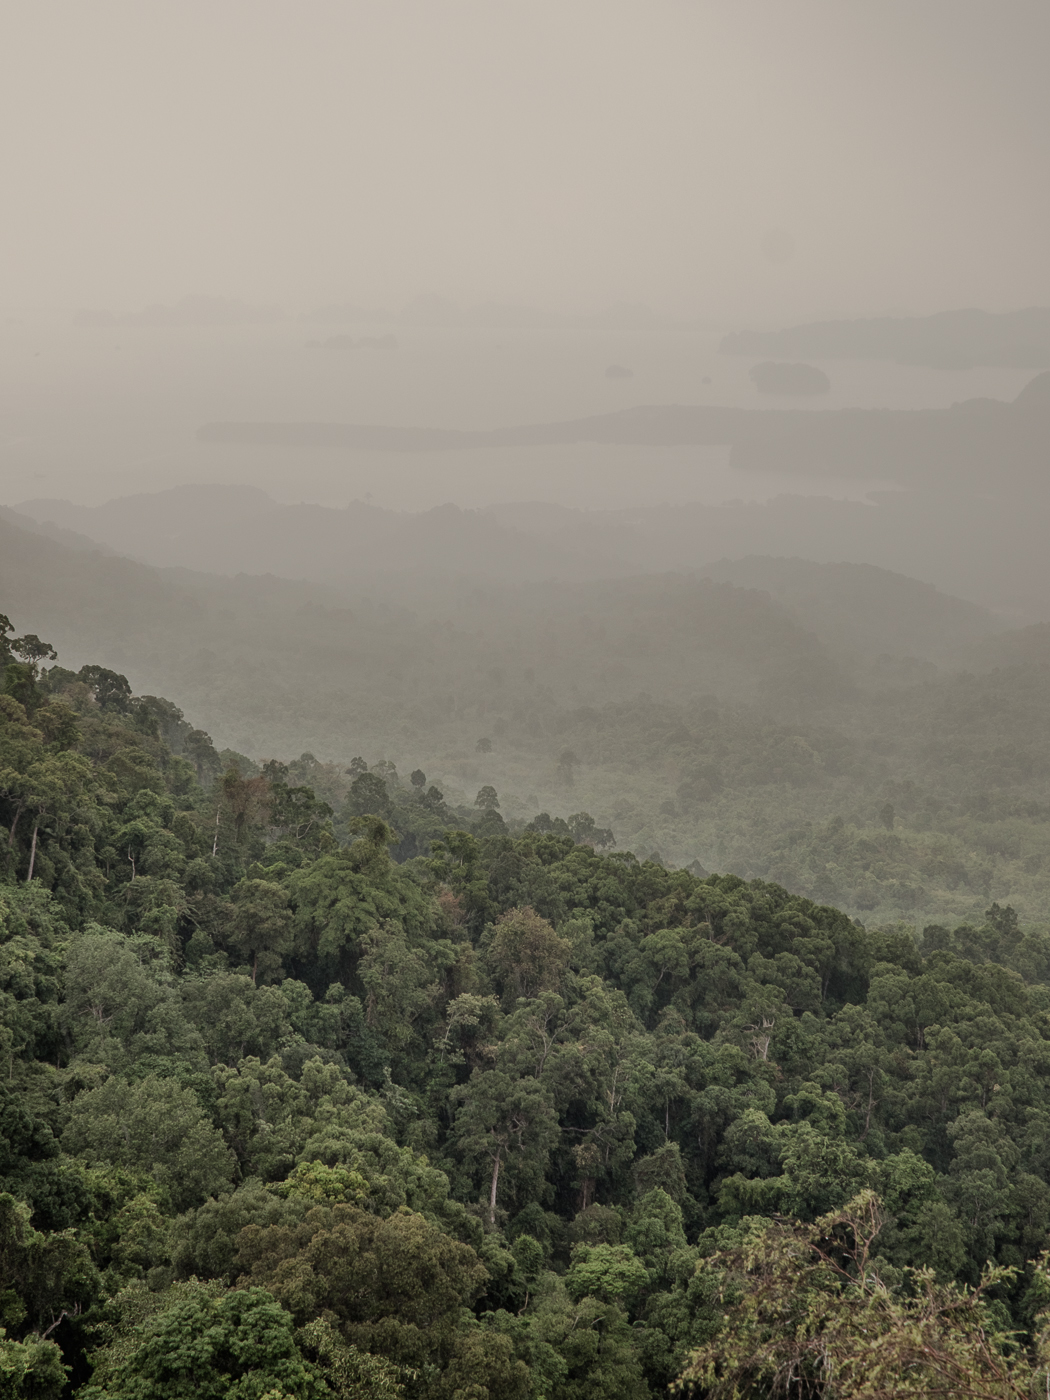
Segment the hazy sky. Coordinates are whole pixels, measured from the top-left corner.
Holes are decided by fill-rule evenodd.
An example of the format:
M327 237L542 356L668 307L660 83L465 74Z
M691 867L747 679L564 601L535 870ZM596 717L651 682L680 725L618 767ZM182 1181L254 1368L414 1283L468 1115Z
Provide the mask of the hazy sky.
M920 312L967 304L997 309L1050 302L1050 83L1050 4L1045 0L390 0L0 0L0 305L108 306L120 311L201 291L301 307L343 299L393 307L421 293L582 309L622 298L716 320L784 318L855 312Z

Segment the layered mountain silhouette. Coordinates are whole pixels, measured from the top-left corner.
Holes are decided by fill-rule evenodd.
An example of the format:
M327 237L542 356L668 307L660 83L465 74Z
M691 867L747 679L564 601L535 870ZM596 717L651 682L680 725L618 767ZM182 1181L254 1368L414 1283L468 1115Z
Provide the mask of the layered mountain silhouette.
M810 560L817 566L851 560L855 568L874 566L993 608L1016 625L1050 619L1050 556L1046 548L1046 482L1036 479L1024 490L928 487L877 493L868 502L786 494L764 502L691 503L613 510L582 510L540 502L508 503L471 511L449 505L417 513L387 510L357 501L342 509L311 505L280 505L255 487L200 485L116 499L94 508L48 498L25 501L11 518L30 528L76 533L108 548L161 567L183 567L219 574L271 574L342 587L412 577L480 578L508 582L573 581L708 567L714 560L762 555Z
M1012 403L982 398L963 401L945 409L897 410L873 409L751 409L690 405L644 405L584 418L482 431L324 422L213 422L198 429L197 438L207 443L327 449L414 452L587 443L651 446L731 445L731 464L744 469L860 477L886 477L905 482L974 480L994 470L997 479L1045 476L1050 448L1050 370L1033 379Z
M230 577L266 575L355 593L375 587L391 597L447 596L462 584L484 580L484 592L523 584L565 589L589 582L608 592L622 586L617 581L674 570L769 595L802 625L836 646L875 655L883 652L930 656L988 635L998 625L985 609L945 594L929 583L870 564L770 556L786 542L790 508L807 505L797 497L765 507L690 507L647 511L591 512L528 504L469 512L450 505L418 514L390 511L356 502L346 509L279 504L255 487L197 486L122 498L94 508L39 500L0 514L12 527L45 535L70 553L101 546L159 568ZM850 514L838 517L840 541L849 520L879 518L880 508L825 500L810 507L845 507ZM748 554L748 541L764 543L770 555Z
M995 618L917 581L865 566L756 558L715 564L699 571L526 583L458 574L361 577L340 587L274 576L272 558L259 557L255 571L233 575L176 568L160 569L91 547L88 541L0 512L0 594L17 629L36 631L57 646L64 666L96 662L127 673L137 690L170 695L224 735L254 726L287 744L363 728L388 741L412 706L429 706L415 721L422 726L442 724L446 694L500 695L513 678L523 704L537 685L576 705L628 699L642 691L670 702L701 694L821 704L848 691L850 665L880 652L926 657L950 644L967 647L995 633Z
M390 511L356 500L343 510L310 504L280 505L259 488L243 485L188 485L157 493L122 497L97 507L82 507L66 501L35 500L20 505L18 513L59 529L76 532L138 560L160 567L180 567L222 574L270 574L328 584L359 583L406 574L485 576L512 581L551 578L576 579L635 571L600 544L580 551L518 530L488 514L447 504L421 513Z
M724 353L755 356L883 359L902 364L954 369L990 366L1039 369L1050 365L1050 308L1031 308L999 314L973 309L951 311L920 318L881 318L814 322L772 332L746 331L725 335L719 347Z

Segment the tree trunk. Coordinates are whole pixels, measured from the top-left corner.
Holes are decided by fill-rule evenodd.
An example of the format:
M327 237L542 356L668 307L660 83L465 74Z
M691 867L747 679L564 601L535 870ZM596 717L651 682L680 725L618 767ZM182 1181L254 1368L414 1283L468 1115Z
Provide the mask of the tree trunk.
M17 806L11 825L9 835L8 849L12 849L14 845L16 827L26 803L22 802Z
M497 1152L494 1162L494 1167L491 1181L489 1211L490 1215L490 1223L494 1228L496 1223L496 1209L498 1177L501 1163L501 1153Z
M37 836L39 825L39 817L34 825L32 835L29 869L26 879L27 884L32 880L34 871L36 850L37 846Z
M257 980L258 958L258 950L256 950L254 954L252 970L252 978L253 988L256 984Z
M215 858L217 853L217 846L219 830L219 823L220 813L217 808L214 839L213 842L212 857Z

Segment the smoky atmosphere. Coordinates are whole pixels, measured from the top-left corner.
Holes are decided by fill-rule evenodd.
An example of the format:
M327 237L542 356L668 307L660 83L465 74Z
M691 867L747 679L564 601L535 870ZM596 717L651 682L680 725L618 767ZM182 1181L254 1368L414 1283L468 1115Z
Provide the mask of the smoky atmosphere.
M941 1400L1023 1400L1050 1387L1050 464L1050 8L1039 0L747 0L198 0L0 3L0 1393L11 1400Z

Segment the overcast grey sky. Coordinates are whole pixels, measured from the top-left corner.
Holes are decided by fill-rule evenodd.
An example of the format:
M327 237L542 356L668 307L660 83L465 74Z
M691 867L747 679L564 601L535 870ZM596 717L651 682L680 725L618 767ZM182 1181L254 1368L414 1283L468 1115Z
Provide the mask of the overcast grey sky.
M133 307L198 291L272 301L294 308L339 299L393 306L421 293L579 309L623 298L717 320L786 318L855 312L922 312L966 304L997 309L1050 302L1050 83L1050 4L1042 0L362 0L4 0L0 5L0 304Z

